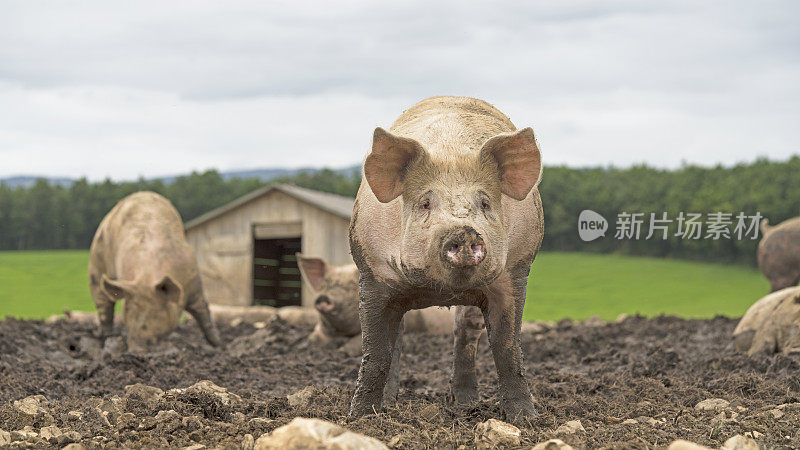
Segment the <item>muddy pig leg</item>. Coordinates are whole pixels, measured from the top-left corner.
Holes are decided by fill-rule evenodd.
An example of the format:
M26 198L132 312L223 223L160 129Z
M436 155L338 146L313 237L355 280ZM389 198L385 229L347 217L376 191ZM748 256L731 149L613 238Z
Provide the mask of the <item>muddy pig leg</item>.
M353 418L380 411L384 389L392 364L394 344L399 336L402 323L402 318L404 311L389 307L389 296L379 283L365 279L362 273L359 285L359 313L362 330L362 359L357 382L356 390L352 400L349 416Z
M401 320L397 335L392 346L392 358L390 370L383 395L383 404L389 404L394 403L397 399L399 388L399 360L402 353L403 343L404 320Z
M523 418L533 418L536 414L533 399L526 380L520 341L520 329L525 297L525 279L512 280L507 272L486 289L487 300L484 311L490 345L497 370L500 385L501 405L507 419L512 421Z
M207 341L213 346L220 346L221 344L219 333L211 317L208 304L201 290L200 293L195 293L188 297L188 301L185 308L193 317L200 327Z
M115 301L109 297L100 285L100 277L96 276L93 273L90 277L90 292L98 312L99 325L98 332L98 337L103 339L111 335L113 331Z
M453 373L451 381L451 395L456 403L465 404L473 403L478 400L477 381L475 362L479 340L484 327L484 316L479 308L471 306L457 306L455 310L454 331L454 358Z

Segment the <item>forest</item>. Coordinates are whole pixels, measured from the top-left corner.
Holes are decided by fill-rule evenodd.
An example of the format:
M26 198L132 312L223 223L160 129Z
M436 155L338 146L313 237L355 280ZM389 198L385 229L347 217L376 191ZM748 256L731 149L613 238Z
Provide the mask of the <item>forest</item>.
M545 167L540 187L545 214L544 250L599 252L711 261L755 265L756 240L752 232L740 239L733 233L737 215L741 213L749 217L759 214L774 224L800 214L800 157L796 156L784 161L776 162L763 159L730 167L701 167L688 165L672 170L638 166L627 168L602 167L595 168ZM81 179L67 187L40 180L30 187L9 187L0 183L0 250L59 249L88 248L96 228L102 218L118 200L131 193L141 190L151 190L162 194L173 202L185 220L189 220L266 184L258 179L232 179L227 181L217 172L212 170L180 177L169 183L142 179L131 182L91 182ZM342 171L323 169L319 171L274 179L268 183L291 183L304 187L354 197L360 182L360 170ZM681 236L677 219L681 213L701 215L702 221L717 213L730 214L730 238L709 239L704 228L698 240ZM585 208L597 212L609 221L606 236L586 243L578 235L578 216ZM618 219L622 213L641 213L644 222L638 239L633 236L616 238ZM661 219L666 212L669 222L661 222L669 231L659 231L647 239L650 213Z

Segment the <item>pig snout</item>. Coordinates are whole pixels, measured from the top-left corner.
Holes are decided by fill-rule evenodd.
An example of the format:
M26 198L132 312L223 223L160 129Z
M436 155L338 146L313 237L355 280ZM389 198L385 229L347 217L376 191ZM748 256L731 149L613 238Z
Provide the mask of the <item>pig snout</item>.
M464 227L450 233L444 240L442 248L442 256L443 260L456 268L468 268L477 266L483 261L486 255L486 249L484 241L480 235L472 227Z
M327 295L323 295L318 297L315 301L315 308L319 311L324 313L329 312L334 309L334 304Z

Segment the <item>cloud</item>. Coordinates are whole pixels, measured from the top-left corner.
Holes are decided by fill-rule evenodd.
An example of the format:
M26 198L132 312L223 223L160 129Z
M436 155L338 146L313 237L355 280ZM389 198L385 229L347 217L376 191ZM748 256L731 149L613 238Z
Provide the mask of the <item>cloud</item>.
M782 159L799 151L800 88L795 81L800 76L798 5L793 2L569 2L522 4L515 2L405 2L398 4L353 1L340 3L272 2L108 2L58 3L42 8L31 2L8 2L0 22L0 104L10 106L0 110L0 176L16 173L124 178L169 174L212 167L227 169L269 166L348 165L362 160L374 125L387 126L401 111L422 98L443 94L471 95L493 102L519 125L534 125L548 164L593 165L647 163L671 168L685 161L703 164L745 162L761 155Z

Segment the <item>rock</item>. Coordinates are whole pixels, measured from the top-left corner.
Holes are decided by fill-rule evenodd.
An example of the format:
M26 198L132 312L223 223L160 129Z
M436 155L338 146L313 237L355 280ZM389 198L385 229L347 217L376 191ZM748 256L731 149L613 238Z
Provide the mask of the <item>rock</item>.
M634 425L638 424L638 420L630 418L625 420L621 423L624 425Z
M747 437L754 438L752 439L757 439L763 436L763 434L755 430L751 432L746 432L745 435Z
M751 438L740 435L737 435L732 437L725 442L721 448L721 450L758 450L759 448L757 443Z
M261 321L253 323L253 327L256 329L261 329L265 328L267 324L263 321Z
M228 392L226 388L221 387L208 380L202 380L184 389L172 389L167 392L171 395L190 394L202 394L214 396L225 406L231 406L241 401L241 397L235 394Z
M475 442L478 448L488 448L514 446L520 446L521 431L515 426L496 419L490 419L485 422L478 424L476 430Z
M290 407L297 409L305 409L311 404L312 400L319 392L314 386L310 385L294 393L287 396L288 403Z
M254 445L255 441L253 435L251 434L245 434L242 441L241 445L241 449L244 450L254 450Z
M145 402L152 402L159 401L164 394L164 391L159 388L138 383L137 384L125 386L126 397L136 399Z
M124 413L120 414L116 421L116 427L121 430L132 428L134 428L137 426L138 422L134 414L132 413Z
M85 422L89 422L101 427L111 427L111 423L108 419L107 414L102 411L99 407L93 406L95 407L90 406L83 409L82 420Z
M672 442L668 448L668 450L712 450L709 448L689 441L683 440L677 440Z
M77 443L71 443L73 444L69 444L62 448L62 450L86 450L86 447L81 444Z
M195 444L193 445L185 447L184 447L180 450L201 450L206 448L206 446L202 444Z
M573 434L579 432L585 432L585 428L582 425L581 420L573 420L568 422L558 427L555 431L556 434Z
M552 439L547 441L536 444L531 450L573 450L573 447L565 443L559 439Z
M389 449L383 443L373 438L349 431L333 423L318 419L296 417L288 424L260 436L254 445L254 450L283 449L302 449L311 448L322 449L353 450L357 449L378 450Z
M56 426L52 425L53 426L47 426L40 429L39 435L42 439L46 440L51 443L58 443L58 438L62 436L62 430Z
M12 441L28 441L38 437L39 435L34 431L33 427L29 426L25 426L22 430L17 430L10 433Z
M709 411L717 411L727 409L731 404L726 400L718 398L709 398L711 399L706 399L698 403L694 408L698 410Z
M3 430L0 430L0 446L2 446L10 444L11 440L11 433L8 432Z
M50 402L42 395L33 395L13 402L13 408L19 415L22 422L32 425L34 422L41 421L48 425L54 423L54 419L53 418L45 407Z
M139 428L147 430L152 429L157 427L167 433L171 432L179 428L182 424L181 416L175 410L162 410L157 413L155 417L149 417L144 419L140 425Z
M779 409L776 408L769 411L769 413L774 419L778 419L782 418L785 414L784 412Z

